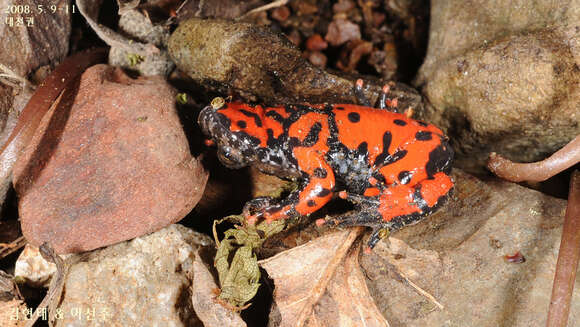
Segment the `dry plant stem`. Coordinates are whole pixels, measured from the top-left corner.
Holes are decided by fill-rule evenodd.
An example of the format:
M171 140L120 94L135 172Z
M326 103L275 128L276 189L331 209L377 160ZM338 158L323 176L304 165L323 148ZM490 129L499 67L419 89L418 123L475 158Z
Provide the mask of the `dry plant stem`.
M30 83L23 77L20 76L6 66L1 64L0 65L0 79L4 79L4 80L5 81L0 80L0 82L3 82L12 86L16 86L14 84L10 83L7 81L5 79L11 79L15 80L20 84L19 86L23 89L29 87Z
M444 307L441 303L436 300L434 296L433 296L429 293L421 288L413 282L405 275L400 271L398 271L399 275L412 287L420 294L426 298L439 308L441 310L445 309L444 308Z
M580 134L564 147L545 160L533 163L515 163L495 153L491 153L488 164L488 168L499 177L513 182L528 181L532 181L539 182L547 179L572 166L580 161Z
M570 184L570 188L561 241L556 268L554 282L548 315L547 324L548 327L565 327L567 324L578 264L580 257L580 174L577 170L573 172Z
M439 302L429 293L421 288L407 277L397 266L390 262L389 262L387 267L389 267L394 270L396 274L400 276L400 277L418 293L426 298L430 301L441 310L443 310L444 306ZM387 256L387 261L389 261L388 257Z
M11 254L15 252L26 245L27 241L26 240L22 235L15 240L10 243L6 244L0 244L0 260Z
M57 269L56 273L52 278L48 291L45 297L36 309L32 316L32 319L27 322L26 327L32 327L38 318L39 316L38 311L42 310L48 306L53 301L55 297L60 297L64 284L66 269L67 268L63 260L54 251L46 242L39 248L44 259L55 264ZM51 317L55 314L51 311ZM49 321L53 321L50 318Z
M288 0L276 0L271 3L251 10L242 16L242 17L253 14L254 13L259 12L286 5L288 2Z
M365 227L356 227L351 229L344 243L338 248L330 262L323 273L323 275L319 280L317 284L313 289L312 296L308 297L307 302L303 307L304 307L296 321L296 327L304 326L305 322L310 316L315 305L319 300L321 296L325 293L328 284L335 272L339 264L342 263L353 243L358 237L364 231Z
M104 61L106 54L106 49L94 49L81 52L67 58L41 83L23 110L13 131L0 151L0 180L4 180L11 177L12 167L20 152L28 144L37 128L43 116L53 107L68 85L87 68L97 63Z

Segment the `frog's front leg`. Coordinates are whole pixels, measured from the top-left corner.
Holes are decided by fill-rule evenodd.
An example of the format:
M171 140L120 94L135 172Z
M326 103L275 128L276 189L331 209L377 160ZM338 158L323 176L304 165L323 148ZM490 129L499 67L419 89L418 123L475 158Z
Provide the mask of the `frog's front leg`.
M298 189L292 192L285 198L273 204L268 198L257 198L247 203L244 209L244 213L248 223L255 224L260 217L269 222L280 219L284 219L301 215L309 215L322 207L329 202L332 197L335 184L335 177L331 168L322 157L314 153L308 148L295 148L294 152L300 155L308 156L308 163L301 167L303 174L303 179Z

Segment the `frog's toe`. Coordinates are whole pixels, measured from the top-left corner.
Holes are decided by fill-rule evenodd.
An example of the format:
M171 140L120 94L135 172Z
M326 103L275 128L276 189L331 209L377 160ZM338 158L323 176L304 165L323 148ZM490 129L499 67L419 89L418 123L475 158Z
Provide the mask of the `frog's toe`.
M368 248L371 250L375 247L377 243L383 239L388 237L389 235L389 230L387 227L379 225L374 227L371 235L367 243Z

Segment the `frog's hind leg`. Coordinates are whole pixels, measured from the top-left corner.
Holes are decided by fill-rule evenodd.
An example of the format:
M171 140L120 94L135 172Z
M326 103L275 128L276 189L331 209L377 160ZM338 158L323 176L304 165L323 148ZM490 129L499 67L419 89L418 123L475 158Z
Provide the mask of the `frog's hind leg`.
M368 248L371 249L382 239L388 236L390 230L388 224L382 223L379 215L364 211L358 211L347 215L331 218L327 218L323 223L331 226L342 227L348 227L363 226L372 228L372 233L367 243Z
M328 218L321 223L332 226L343 227L363 226L372 228L372 233L367 245L371 250L380 240L388 235L389 228L389 224L383 222L381 217L378 213L377 209L380 204L379 197L376 196L372 197L342 191L338 193L340 197L356 204L358 206L353 213L343 216Z
M356 97L359 104L363 106L370 107L371 105L370 101L364 93L363 88L363 81L362 79L358 79L355 84L354 89L354 93Z

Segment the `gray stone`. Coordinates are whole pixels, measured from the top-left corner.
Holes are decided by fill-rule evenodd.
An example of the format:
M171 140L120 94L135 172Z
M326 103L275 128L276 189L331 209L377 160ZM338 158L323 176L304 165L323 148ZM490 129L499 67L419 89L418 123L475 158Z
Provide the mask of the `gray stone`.
M427 111L423 113L424 118L446 129L457 152L457 165L472 172L481 172L490 150L517 161L533 161L542 159L564 145L580 132L580 89L578 85L580 81L580 0L557 1L513 1L487 0L467 1L449 0L433 2L428 53L415 82L427 98Z
M192 307L190 289L196 252L203 247L213 246L213 241L207 236L190 230L180 225L172 225L155 233L92 252L83 262L76 263L71 267L67 276L62 301L59 307L62 316L56 320L56 326L204 326L195 314ZM94 310L93 320L87 320ZM207 301L211 301L211 296L206 294Z

